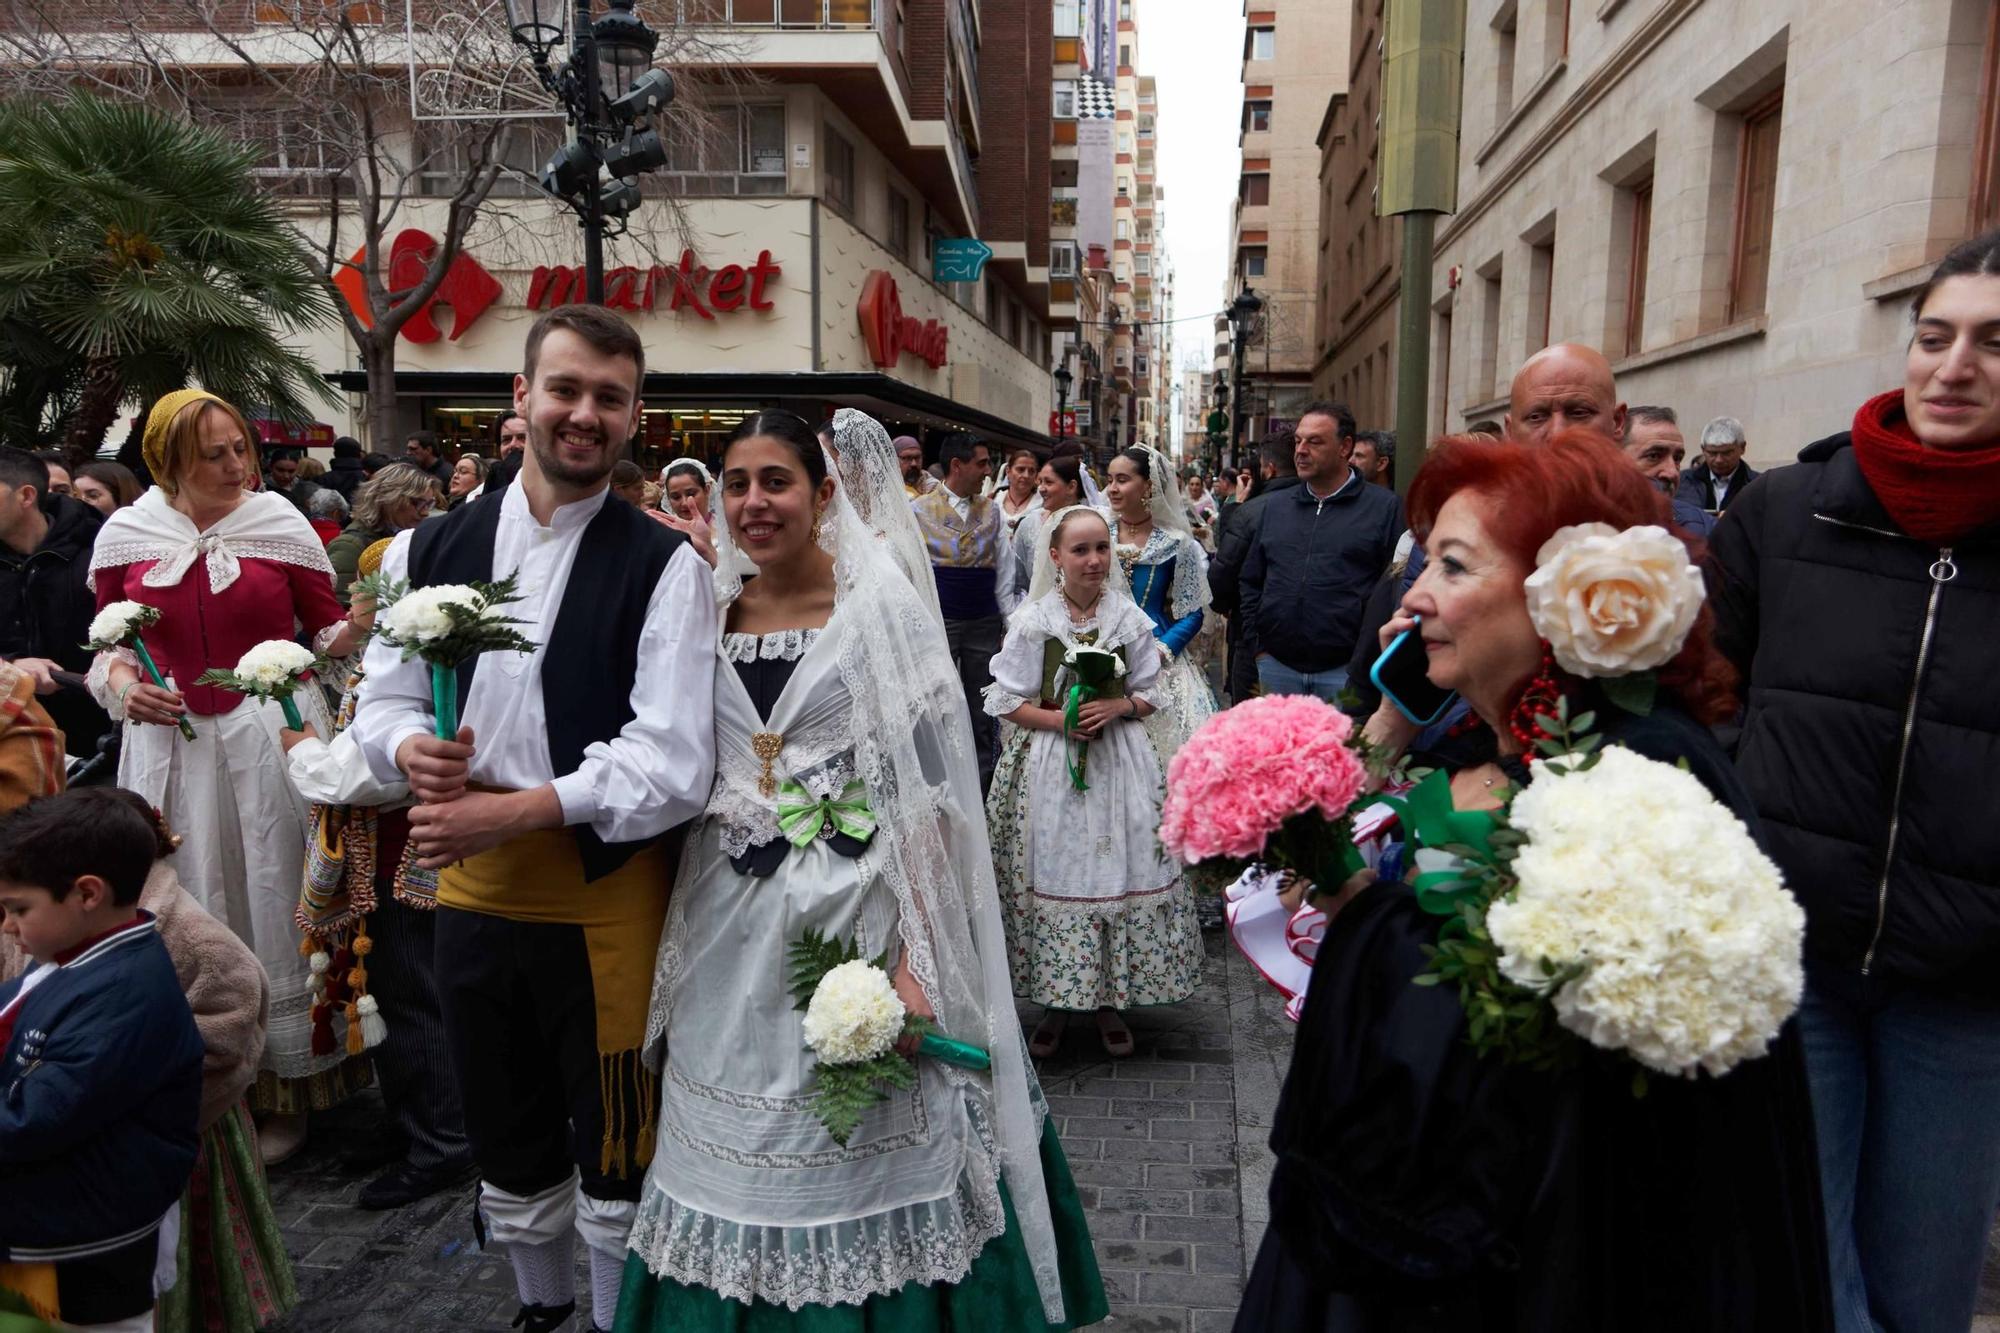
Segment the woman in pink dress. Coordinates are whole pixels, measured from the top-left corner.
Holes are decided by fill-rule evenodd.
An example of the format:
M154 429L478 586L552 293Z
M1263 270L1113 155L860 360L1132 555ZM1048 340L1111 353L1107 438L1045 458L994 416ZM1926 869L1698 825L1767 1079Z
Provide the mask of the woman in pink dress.
M250 1102L261 1118L266 1161L278 1161L303 1143L306 1110L331 1105L367 1079L365 1057L346 1061L343 1043L323 1040L315 1053L309 1013L308 971L293 918L302 878L307 810L286 779L281 709L194 682L209 668L233 668L245 651L263 640L304 638L320 653L343 657L358 640L333 592L331 564L310 525L283 496L243 488L259 472L253 435L239 412L210 393L185 389L159 400L143 436L144 458L158 485L105 522L94 548L91 578L99 608L119 600L143 601L164 613L144 639L168 686L153 685L129 650L99 654L90 674L93 692L125 727L118 782L148 798L186 838L177 864L187 890L249 945L271 977L268 1037ZM331 735L321 691L307 688L294 696L306 718ZM195 732L189 741L176 729L184 714Z

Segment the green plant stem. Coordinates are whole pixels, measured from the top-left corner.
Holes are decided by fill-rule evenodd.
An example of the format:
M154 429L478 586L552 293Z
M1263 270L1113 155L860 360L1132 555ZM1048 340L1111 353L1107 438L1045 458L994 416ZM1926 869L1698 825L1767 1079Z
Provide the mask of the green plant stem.
M132 645L141 663L155 685L163 690L167 688L162 674L153 659L140 636L135 634L132 640ZM195 732L184 714L177 719L178 727L185 739L192 741L195 737Z
M442 664L430 663L437 738L445 740L454 740L459 727L458 679L455 669Z

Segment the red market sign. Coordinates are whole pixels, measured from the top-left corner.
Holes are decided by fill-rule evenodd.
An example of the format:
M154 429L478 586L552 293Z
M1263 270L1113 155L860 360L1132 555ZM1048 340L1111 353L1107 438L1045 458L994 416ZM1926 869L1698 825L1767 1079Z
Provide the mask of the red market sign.
M669 311L691 310L705 320L714 320L716 312L731 313L741 309L768 310L774 306L766 297L766 285L783 271L765 249L750 266L732 263L713 269L696 263L692 249L684 251L677 266L619 267L605 271L605 303L606 308L652 312L662 300ZM581 267L539 266L531 276L527 304L530 309L545 309L569 302L584 300L587 288L585 271Z
M1048 430L1051 435L1074 436L1077 432L1077 415L1075 411L1065 411L1060 413L1050 412Z
M606 271L606 307L616 309L651 312L663 301L670 311L690 309L706 320L744 308L766 310L773 308L766 294L768 284L783 272L765 249L752 265L730 264L712 270L695 262L693 250L685 250L678 266L620 267ZM462 251L454 259L431 298L402 325L400 335L420 344L459 339L505 294L501 283L472 256ZM391 246L385 281L392 298L420 286L438 250L434 236L412 227L399 233ZM582 267L539 266L531 274L526 304L532 310L585 300L587 285ZM357 250L333 281L363 327L373 328L361 271L366 249ZM433 317L440 302L453 311L449 334L442 333Z
M946 365L948 351L946 326L937 320L921 321L903 313L896 284L892 275L878 269L867 274L856 308L862 332L872 361L879 368L892 369L903 355L916 356L935 369Z
M449 339L458 340L502 295L502 286L478 261L462 251L453 260L430 300L402 325L400 335L422 345L435 342L443 336L433 320L434 307L441 302L451 307L453 316ZM420 286L436 254L437 241L423 230L411 228L400 232L392 244L384 278L391 298ZM356 251L333 281L364 328L374 326L365 293L361 266L367 253L365 248Z

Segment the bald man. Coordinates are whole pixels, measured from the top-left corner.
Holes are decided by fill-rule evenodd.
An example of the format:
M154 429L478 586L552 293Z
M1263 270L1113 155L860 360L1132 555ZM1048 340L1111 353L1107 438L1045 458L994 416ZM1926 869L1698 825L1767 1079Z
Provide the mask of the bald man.
M1578 344L1565 343L1548 347L1530 357L1515 375L1510 389L1510 409L1503 424L1508 437L1522 443L1542 443L1566 428L1591 428L1616 441L1623 438L1628 410L1619 400L1610 363L1598 350Z

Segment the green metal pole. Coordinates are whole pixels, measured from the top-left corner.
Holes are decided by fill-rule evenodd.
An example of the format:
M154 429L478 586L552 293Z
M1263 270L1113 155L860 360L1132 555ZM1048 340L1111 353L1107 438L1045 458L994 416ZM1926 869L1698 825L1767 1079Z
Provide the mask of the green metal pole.
M1406 496L1410 484L1424 460L1428 436L1429 326L1435 212L1421 211L1402 214L1403 248L1398 335L1396 410L1396 484L1399 494Z

